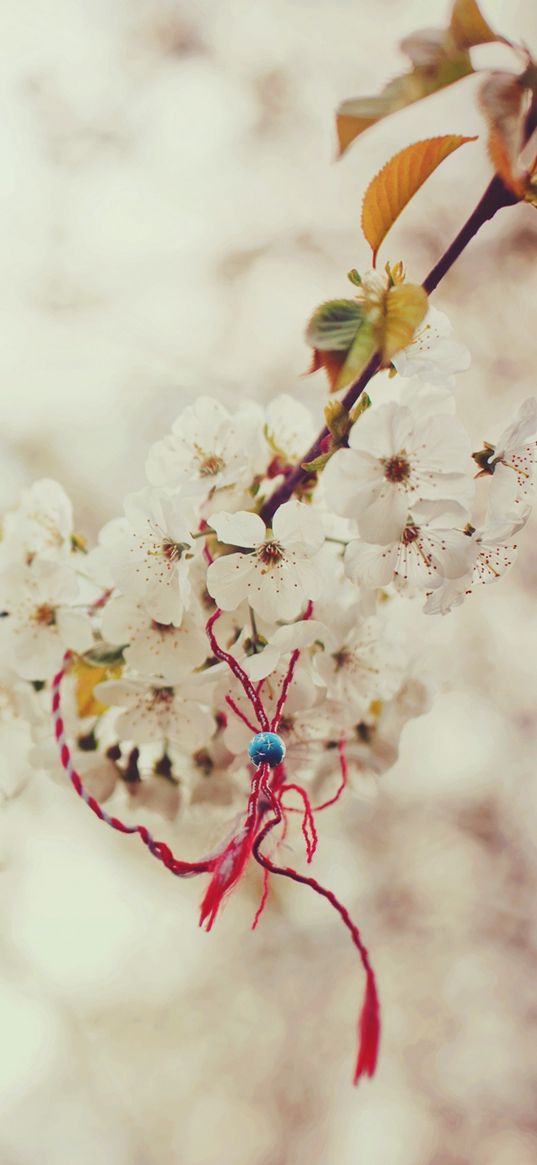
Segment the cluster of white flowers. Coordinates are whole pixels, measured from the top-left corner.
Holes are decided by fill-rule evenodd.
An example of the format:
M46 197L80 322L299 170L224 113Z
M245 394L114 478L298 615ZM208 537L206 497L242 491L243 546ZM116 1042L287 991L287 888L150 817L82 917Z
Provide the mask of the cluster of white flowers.
M239 803L248 792L249 709L241 683L213 653L204 628L212 612L219 608L218 641L239 661L270 711L276 704L292 651L301 651L279 729L286 743L289 769L300 774L317 801L338 785L337 744L345 738L352 786L393 764L404 722L423 711L429 701L415 648L405 633L405 599L419 600L427 613L446 613L481 584L496 581L514 561L518 536L530 513L537 434L537 400L528 400L496 442L477 449L455 414L454 377L470 363L467 351L452 339L447 319L432 309L411 345L395 358L397 398L384 402L382 382L349 433L348 446L336 449L322 473L278 507L268 527L262 518L263 504L289 477L314 438L311 412L291 397L281 396L267 407L241 403L233 415L216 400L203 396L177 418L171 433L148 452L145 487L125 500L123 514L108 523L91 551L74 528L71 504L58 483L41 480L25 492L17 509L5 516L0 552L0 641L2 653L2 723L28 722L31 731L23 738L35 766L57 768L50 711L50 681L69 651L64 719L77 766L95 796L131 799L173 816L182 805ZM478 477L487 493L484 522L474 524L472 510Z

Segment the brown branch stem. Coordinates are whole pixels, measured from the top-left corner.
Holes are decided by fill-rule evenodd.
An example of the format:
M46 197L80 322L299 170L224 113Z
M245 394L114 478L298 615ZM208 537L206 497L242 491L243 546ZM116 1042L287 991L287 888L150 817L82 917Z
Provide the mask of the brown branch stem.
M429 273L422 285L428 296L434 291L451 267L485 223L494 217L499 209L515 204L519 200L515 194L507 188L499 176L495 174L474 210L453 241ZM330 431L325 426L314 443L304 456L302 461L265 502L260 512L263 521L269 526L278 507L290 499L311 474L303 464L313 461L325 451L327 441L330 437ZM375 353L357 379L350 384L342 400L344 407L350 411L372 378L382 367L381 353Z

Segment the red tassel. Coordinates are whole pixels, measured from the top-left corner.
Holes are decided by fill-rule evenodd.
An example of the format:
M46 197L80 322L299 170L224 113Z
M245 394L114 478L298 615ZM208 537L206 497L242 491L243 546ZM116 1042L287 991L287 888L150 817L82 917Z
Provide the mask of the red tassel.
M355 1086L363 1075L372 1077L375 1071L378 1057L380 1034L379 1001L373 972L368 970L366 990L359 1022L359 1049L354 1078Z
M366 989L359 1024L359 1044L358 1055L354 1077L355 1085L364 1074L372 1077L376 1067L380 1038L380 1026L379 1003L374 972L370 964L368 952L362 941L359 929L351 918L346 908L337 898L333 892L320 884L315 878L301 874L291 867L275 865L269 857L261 853L261 846L272 829L282 821L282 808L274 798L272 804L275 814L260 831L255 839L252 850L255 860L269 873L286 877L297 883L307 886L324 899L337 911L350 934L354 945L358 951L363 968L366 974Z
M204 926L208 933L211 930L223 899L235 886L241 878L251 854L254 837L254 829L245 827L242 831L233 838L221 855L215 862L212 877L201 904L200 911L200 926Z

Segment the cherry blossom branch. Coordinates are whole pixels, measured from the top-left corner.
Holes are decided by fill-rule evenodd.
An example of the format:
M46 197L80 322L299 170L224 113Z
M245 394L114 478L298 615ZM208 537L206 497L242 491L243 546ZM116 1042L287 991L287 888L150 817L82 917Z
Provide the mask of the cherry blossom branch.
M451 267L485 223L494 217L498 210L520 201L517 195L507 188L499 176L495 175L472 213L453 241L429 273L422 285L428 295L434 291ZM312 473L303 466L315 460L324 453L331 436L329 429L324 427L314 443L293 471L266 501L260 511L260 517L269 526L276 510L291 498ZM351 383L341 402L348 413L351 410L372 378L382 367L381 353L375 353L357 379Z
M428 296L432 293L472 239L486 222L492 219L499 209L518 203L519 198L515 193L506 187L499 175L495 175L489 184L479 202L470 216L455 238L426 278L422 285Z

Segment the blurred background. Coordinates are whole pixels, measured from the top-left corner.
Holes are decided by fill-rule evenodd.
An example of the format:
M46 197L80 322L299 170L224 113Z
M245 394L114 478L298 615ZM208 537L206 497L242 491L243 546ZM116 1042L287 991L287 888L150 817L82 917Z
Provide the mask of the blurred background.
M533 523L512 574L446 618L419 624L438 689L433 709L405 730L400 758L373 798L355 798L325 816L316 871L352 908L374 957L383 1001L384 1035L378 1076L354 1092L351 1082L361 984L353 950L336 918L298 887L275 887L260 929L249 933L259 883L235 896L210 937L197 930L198 884L175 882L135 844L103 830L66 789L35 773L17 797L16 740L3 741L0 903L1 1165L316 1165L533 1165L537 1158L537 777L537 550ZM478 200L489 174L473 78L393 118L362 137L336 165L333 111L341 99L378 90L402 65L396 42L415 29L446 22L445 0L190 0L16 0L2 0L0 141L1 364L0 435L2 507L15 501L22 486L40 475L57 477L75 500L78 528L91 536L142 480L146 449L200 391L233 403L242 394L264 400L281 391L294 393L321 415L323 380L300 378L310 358L303 340L304 322L320 300L349 293L345 271L370 265L359 229L360 196L376 170L397 148L434 133L482 134L442 166L406 213L383 250L387 259L405 258L411 279L421 279ZM504 212L482 232L434 296L474 355L474 368L458 381L458 404L478 448L499 433L519 402L535 391L537 216L527 206ZM537 49L535 0L483 0L483 12L505 33ZM487 47L479 62L505 64L506 53Z

